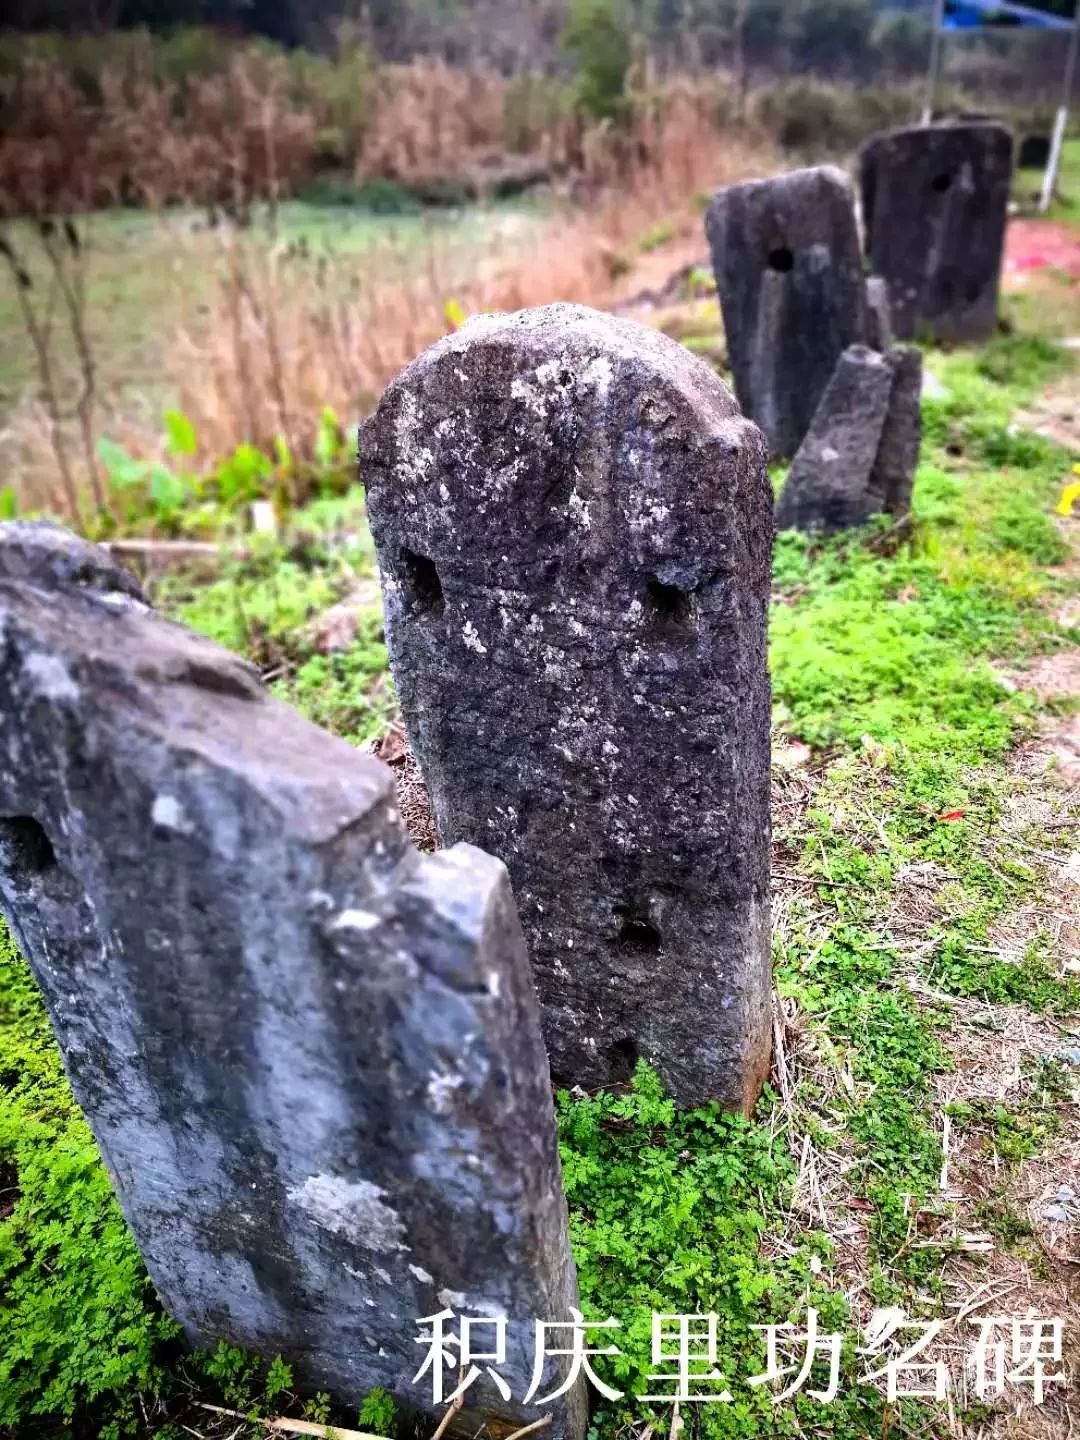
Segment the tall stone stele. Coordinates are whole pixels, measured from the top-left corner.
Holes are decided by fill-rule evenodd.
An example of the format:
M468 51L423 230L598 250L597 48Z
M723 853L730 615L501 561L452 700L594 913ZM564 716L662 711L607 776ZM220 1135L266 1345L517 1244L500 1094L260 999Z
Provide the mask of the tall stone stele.
M517 314L479 317L420 356L391 385L361 435L361 466L384 583L387 636L396 684L412 745L428 783L441 840L481 842L507 863L531 953L556 1080L590 1088L627 1079L639 1055L653 1064L678 1100L750 1107L769 1062L769 692L765 647L772 525L764 441L712 370L658 332L587 309L561 305Z
M1012 171L1013 143L1011 132L1000 123L979 121L908 127L871 137L860 153L859 170L866 249L874 270L888 282L893 330L899 339L911 339L923 334L946 341L979 341L990 337L997 324L998 297Z
M577 1296L555 1138L550 1083L526 953L503 865L466 845L429 858L413 851L397 815L391 772L269 697L247 664L149 610L134 579L102 552L50 526L0 525L0 903L43 991L66 1066L164 1305L197 1344L223 1338L291 1361L298 1379L354 1404L377 1384L414 1409L432 1409L431 1379L411 1383L424 1357L416 1321L449 1307L458 1315L507 1316L506 1404L486 1376L465 1425L518 1426L544 1412L517 1404L530 1384L535 1318L565 1320ZM585 1409L580 1389L551 1406L558 1435L581 1440Z
M847 175L833 166L821 166L730 186L715 192L705 217L736 393L743 411L762 428L775 457L793 456L810 428L821 399L843 351L867 338L865 287L853 189Z

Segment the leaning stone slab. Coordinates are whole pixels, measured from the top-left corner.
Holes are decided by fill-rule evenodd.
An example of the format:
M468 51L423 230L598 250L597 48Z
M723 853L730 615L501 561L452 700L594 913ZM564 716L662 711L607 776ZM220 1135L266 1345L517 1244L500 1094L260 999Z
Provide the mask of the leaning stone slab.
M821 398L844 349L865 339L863 271L852 184L836 167L822 166L726 187L714 195L705 218L736 391L742 410L764 430L774 456L793 456L808 431Z
M871 510L867 487L877 456L893 384L893 371L887 359L864 346L854 346L844 352L823 398L811 428L792 465L776 506L776 529L796 529L809 532L841 530L863 524Z
M891 348L885 357L892 373L892 387L877 454L867 485L869 513L884 512L898 517L910 512L912 496L922 437L921 396L923 377L922 351L916 346L900 345Z
M530 1384L533 1318L564 1319L576 1300L548 1077L526 952L503 865L469 846L421 858L403 834L388 768L317 729L268 695L248 665L157 615L141 601L137 582L102 552L46 526L0 526L0 903L42 988L75 1092L91 1124L162 1301L197 1344L221 1338L290 1360L299 1380L352 1403L377 1384L411 1407L430 1408L430 1383L411 1384L423 1356L416 1321L442 1310L509 1317L505 1376L517 1401ZM573 1440L584 1432L582 1396L555 1404L557 1432ZM478 1409L518 1424L536 1414L503 1402L486 1379Z
M770 1057L768 875L769 688L764 650L772 533L764 443L713 371L668 338L631 322L570 305L519 313L479 317L417 358L391 385L361 435L361 465L384 584L387 638L403 716L430 793L441 839L480 842L507 863L529 943L555 1078L590 1088L627 1080L639 1055L653 1064L679 1101L751 1105Z
M943 341L975 341L988 338L995 329L1014 147L1010 130L996 122L978 122L909 127L875 136L862 148L859 164L863 218L868 254L874 270L888 280L893 328L898 338L911 339L923 332Z

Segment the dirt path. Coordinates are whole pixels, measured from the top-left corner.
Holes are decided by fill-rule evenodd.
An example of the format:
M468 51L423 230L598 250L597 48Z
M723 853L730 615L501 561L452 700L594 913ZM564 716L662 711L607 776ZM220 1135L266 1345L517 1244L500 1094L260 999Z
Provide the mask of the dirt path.
M1015 219L1009 223L1006 241L1005 269L1006 279L1040 269L1055 269L1074 279L1080 279L1080 234L1075 227L1063 222L1029 219Z

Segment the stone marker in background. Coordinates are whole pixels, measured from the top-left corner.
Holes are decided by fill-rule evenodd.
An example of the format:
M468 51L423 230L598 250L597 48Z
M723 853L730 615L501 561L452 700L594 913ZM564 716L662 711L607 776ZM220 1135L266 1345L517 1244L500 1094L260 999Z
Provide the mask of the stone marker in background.
M852 185L840 169L824 166L731 186L716 192L707 211L706 224L737 395L744 412L764 430L774 456L793 456L808 430L821 398L844 349L865 339L863 272Z
M867 250L873 269L888 281L893 329L899 338L911 339L924 330L938 340L975 341L988 338L995 329L1012 165L1013 140L1009 129L993 121L905 128L872 137L860 153L860 179Z
M866 332L865 343L872 349L880 353L887 353L893 345L893 334L890 315L890 306L888 284L882 277L872 275L867 277L865 284L866 318Z
M477 319L418 358L391 384L361 435L361 465L384 584L388 645L406 726L428 785L442 842L471 838L506 860L529 942L554 1076L589 1088L628 1079L638 1055L653 1063L679 1101L750 1105L769 1062L769 688L764 647L770 570L771 504L763 441L713 371L672 340L632 322L569 305Z
M793 528L811 532L837 530L862 525L872 510L867 488L875 465L893 385L893 370L888 360L865 346L853 346L844 352L819 407L812 426L791 467L777 503L776 524L778 530Z
M0 526L0 900L46 999L67 1068L163 1302L197 1344L220 1337L291 1361L298 1379L354 1404L377 1384L411 1406L431 1409L431 1379L410 1383L423 1358L416 1321L440 1310L510 1318L505 1375L517 1402L530 1384L534 1318L565 1320L576 1299L548 1076L527 956L503 865L466 845L430 858L411 849L394 806L391 772L269 697L248 665L141 604L137 583L103 552L48 527ZM575 1440L585 1431L581 1390L554 1405L557 1432ZM486 1378L480 1391L510 1425L537 1415L502 1401Z
M922 353L916 345L896 345L885 356L892 373L892 387L877 454L867 485L868 500L870 513L884 512L899 517L910 512L916 467L918 463L922 432L921 415L921 396L923 369Z

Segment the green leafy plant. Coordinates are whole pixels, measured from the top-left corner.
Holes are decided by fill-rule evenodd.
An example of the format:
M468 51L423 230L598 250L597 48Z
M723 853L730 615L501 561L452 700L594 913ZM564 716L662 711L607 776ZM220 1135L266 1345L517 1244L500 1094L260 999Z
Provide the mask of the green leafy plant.
M397 1407L393 1399L385 1389L376 1386L364 1399L359 1407L358 1424L361 1429L380 1436L392 1437L396 1434L399 1420Z

